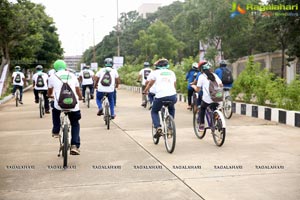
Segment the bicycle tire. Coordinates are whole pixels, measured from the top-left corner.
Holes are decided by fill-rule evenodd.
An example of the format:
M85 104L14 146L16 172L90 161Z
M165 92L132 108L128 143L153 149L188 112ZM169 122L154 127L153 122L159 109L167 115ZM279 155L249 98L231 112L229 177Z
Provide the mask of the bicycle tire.
M193 124L194 132L197 138L202 139L205 137L206 131L201 132L200 130L199 132L199 124L200 126L199 122L200 122L198 119L199 112L195 112L197 113L193 113Z
M68 126L66 123L63 128L63 147L62 151L63 159L63 167L66 168L68 163L68 146L69 148L68 139Z
M166 128L167 132L164 134L165 144L166 149L168 153L173 153L174 149L175 151L176 139L176 130L175 123L173 117L169 115L170 116L167 116L165 120L166 124Z
M85 96L87 98L86 103L87 101L87 107L90 108L90 94L89 90L87 90Z
M214 111L213 118L213 126L212 133L215 144L220 147L224 144L225 140L226 133L226 129L223 125L226 123L224 122L223 122L222 118L219 114L218 112Z
M156 145L160 142L159 141L160 138L158 137L159 138L154 138L155 133L156 135L156 130L153 125L152 123L152 138L155 145Z
M40 119L41 118L43 117L42 104L41 98L39 98L39 109L40 113L39 111L40 115Z
M15 103L16 107L18 107L19 99L19 89L17 89L15 93Z
M105 105L105 122L107 126L107 129L110 129L110 121L109 106L107 105Z
M225 97L223 109L223 113L225 118L228 119L230 119L231 118L233 113L232 108L233 103L231 98L232 97L228 96L226 97Z

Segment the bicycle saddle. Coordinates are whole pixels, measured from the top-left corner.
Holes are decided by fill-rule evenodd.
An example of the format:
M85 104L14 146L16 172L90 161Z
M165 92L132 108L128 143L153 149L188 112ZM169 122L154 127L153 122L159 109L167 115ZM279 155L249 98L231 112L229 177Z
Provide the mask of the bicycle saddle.
M174 103L171 101L162 101L162 102L164 106L168 106Z

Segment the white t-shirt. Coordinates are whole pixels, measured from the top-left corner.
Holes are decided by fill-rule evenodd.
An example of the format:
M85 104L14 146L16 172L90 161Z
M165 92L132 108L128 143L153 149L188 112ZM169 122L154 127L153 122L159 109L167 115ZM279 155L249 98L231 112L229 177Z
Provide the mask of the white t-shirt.
M52 76L51 75L56 73L55 69L52 69L48 71L48 76Z
M98 86L98 91L101 92L114 92L115 88L115 79L119 77L117 70L109 67L104 67L106 68L101 68L96 74L97 77L99 77ZM111 78L111 82L110 86L103 86L101 83L101 81L107 70L109 71Z
M156 92L155 88L156 86L156 81L149 90L149 92L155 94ZM151 80L151 78L153 75L154 70L153 72L152 70L148 77L148 80Z
M176 77L174 72L170 70L166 69L163 69L159 70L154 70L152 74L150 78L149 76L149 81L151 80L155 80L155 93L156 98L160 98L168 96L171 96L176 94L176 90L174 86L174 84L176 81Z
M199 77L198 79L197 86L201 88L202 86L203 94L202 100L207 103L209 104L213 103L213 102L210 96L209 91L209 82L208 78L206 74L202 73ZM219 78L215 73L211 73L215 76L216 81L218 84L222 84L222 82Z
M147 78L151 72L152 70L152 69L148 67L146 68L145 68L139 71L139 75L141 75L142 79L142 85L144 86L147 80ZM146 79L145 77L146 75Z
M82 78L82 85L91 85L93 84L93 80L94 72L92 70L88 69L84 69L80 72L79 76L83 77ZM88 76L91 78L85 78L85 75L86 73L90 75Z
M13 72L12 76L13 78L13 85L17 85L22 86L24 85L23 78L25 78L24 74L21 72ZM19 83L15 82L15 79L17 75L18 73L20 76L20 82Z
M38 72L34 74L32 78L32 79L35 83L34 89L39 90L47 90L48 88L47 79L48 81L48 74L47 74L43 72ZM43 79L44 85L44 87L38 87L36 86L37 80L37 79L40 74L41 74Z
M79 83L77 78L74 74L67 71L62 70L57 72L56 73L51 75L48 80L48 88L53 88L54 96L54 107L59 110L62 110L58 104L58 101L61 89L63 82L61 81L66 82L69 84L77 99L77 103L74 109L70 109L70 111L79 111L79 99L77 95L75 87L79 87Z

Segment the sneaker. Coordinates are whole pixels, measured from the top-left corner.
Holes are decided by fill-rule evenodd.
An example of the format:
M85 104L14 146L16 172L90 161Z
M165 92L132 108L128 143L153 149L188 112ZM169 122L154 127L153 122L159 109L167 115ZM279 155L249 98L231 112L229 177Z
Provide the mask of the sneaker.
M103 109L99 109L97 115L99 116L103 115Z
M46 114L50 114L50 110L46 110L45 112Z
M94 99L94 95L91 95L91 99Z
M142 103L141 106L144 107L146 106L146 103Z
M188 105L187 110L191 110L192 108L193 107L189 106Z
M20 100L19 103L22 104L24 103Z
M39 100L35 100L35 103L39 103Z
M55 138L59 138L59 133L52 133L52 137Z
M163 128L160 127L156 128L156 135L155 133L154 138L160 138L158 137L162 136L162 129Z
M204 124L200 124L199 127L199 131L202 132L204 131Z
M115 119L116 117L116 115L112 116L111 115L111 119Z
M80 155L80 150L75 146L77 145L71 145L71 147L70 154L73 155Z
M85 103L85 99L84 98L82 99L83 103Z

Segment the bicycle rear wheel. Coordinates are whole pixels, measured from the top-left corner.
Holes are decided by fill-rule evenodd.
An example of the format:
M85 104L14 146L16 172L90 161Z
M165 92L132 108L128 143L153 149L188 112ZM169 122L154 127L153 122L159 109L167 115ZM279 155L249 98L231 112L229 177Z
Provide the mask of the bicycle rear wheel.
M44 101L42 97L40 97L39 100L39 104L40 118L42 118L43 117L45 112L44 111Z
M20 95L19 89L17 89L15 93L15 101L16 107L18 107Z
M87 107L90 108L90 92L88 88L86 91L85 98L86 96Z
M105 111L104 116L105 120L104 118L105 122L106 126L107 124L107 129L110 129L110 116L109 109L109 105L105 105Z
M68 159L68 146L69 148L68 139L68 125L65 124L63 128L63 146L62 150L63 160L63 167L65 168L67 167Z
M220 147L221 146L224 144L226 133L226 128L224 127L225 121L224 123L219 113L215 111L214 110L213 117L213 126L212 133L215 144Z
M165 120L166 126L166 133L164 133L165 144L166 150L170 153L172 153L174 151L176 143L176 130L175 123L173 117L169 115L170 116L167 116Z
M193 124L194 132L197 137L197 138L201 139L204 138L206 132L204 131L199 131L200 120L200 116L198 115L200 115L199 110L198 112L194 112L193 115Z
M156 143L156 146L159 142L160 137L156 138L154 138L155 133L156 135L156 130L153 125L152 123L152 138L155 145Z
M232 115L232 103L233 105L232 100L232 98L230 96L226 96L228 97L225 97L223 109L223 111L225 118L230 119Z

